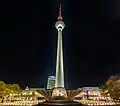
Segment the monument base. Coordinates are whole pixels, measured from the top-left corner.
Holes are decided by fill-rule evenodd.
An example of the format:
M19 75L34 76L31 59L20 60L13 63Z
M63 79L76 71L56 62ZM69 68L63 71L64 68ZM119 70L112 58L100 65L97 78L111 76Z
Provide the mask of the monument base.
M66 88L58 87L56 88L54 88L52 94L52 98L48 100L47 100L44 102L37 105L35 106L61 106L59 105L66 106L84 106L84 105L69 99L68 99L66 90L64 89Z

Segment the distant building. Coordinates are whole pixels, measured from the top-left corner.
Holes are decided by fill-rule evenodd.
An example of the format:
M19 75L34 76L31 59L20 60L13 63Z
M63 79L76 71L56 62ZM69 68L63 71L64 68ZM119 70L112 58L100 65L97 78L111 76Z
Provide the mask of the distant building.
M82 87L81 89L84 91L99 91L102 90L98 87Z
M75 97L78 98L79 98L83 100L85 99L90 100L113 100L108 96L104 97L103 94L102 96L103 90L98 87L81 87L83 88L78 88L78 90L81 90L81 93Z
M46 89L44 88L30 88L29 90L35 91L44 90Z
M55 76L48 76L47 87L47 89L51 89L55 87L55 79L56 81Z

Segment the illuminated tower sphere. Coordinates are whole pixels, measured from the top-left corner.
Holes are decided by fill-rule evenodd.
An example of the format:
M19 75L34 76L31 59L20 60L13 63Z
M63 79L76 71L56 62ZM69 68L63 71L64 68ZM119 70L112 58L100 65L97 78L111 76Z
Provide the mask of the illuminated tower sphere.
M58 20L55 24L55 26L58 32L58 40L57 49L57 53L56 68L56 76L55 87L58 87L56 88L60 87L64 88L64 76L63 61L63 55L62 40L62 30L64 29L65 25L63 21L63 19L61 15L61 4L59 10L59 15Z

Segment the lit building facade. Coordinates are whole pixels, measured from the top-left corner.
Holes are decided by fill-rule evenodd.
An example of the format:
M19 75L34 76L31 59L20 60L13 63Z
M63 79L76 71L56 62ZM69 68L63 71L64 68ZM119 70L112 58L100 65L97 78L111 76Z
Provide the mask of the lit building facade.
M99 100L97 101L104 100L111 101L112 99L108 96L106 97L102 95L103 91L103 90L98 87L82 87L84 88L79 88L81 89L81 93L75 97L82 100Z
M2 105L6 106L9 105L7 106L13 105L18 106L16 105L20 106L24 106L22 105L28 106L35 105L42 102L46 100L45 96L39 92L40 91L40 87L39 90L38 89L34 90L33 88L33 91L31 87L31 89L26 88L28 89L23 90L22 89L20 93L12 94L10 94L3 97L5 98L0 99L0 105L2 106Z
M56 81L55 76L48 76L47 87L47 89L53 89L55 86L55 79Z

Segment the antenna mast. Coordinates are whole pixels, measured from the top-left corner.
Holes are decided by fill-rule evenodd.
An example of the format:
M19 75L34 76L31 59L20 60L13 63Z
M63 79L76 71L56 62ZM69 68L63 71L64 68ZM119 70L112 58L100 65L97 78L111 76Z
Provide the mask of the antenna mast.
M61 21L63 20L62 15L62 11L61 13L62 10L61 3L60 1L59 8L59 15L58 20Z

